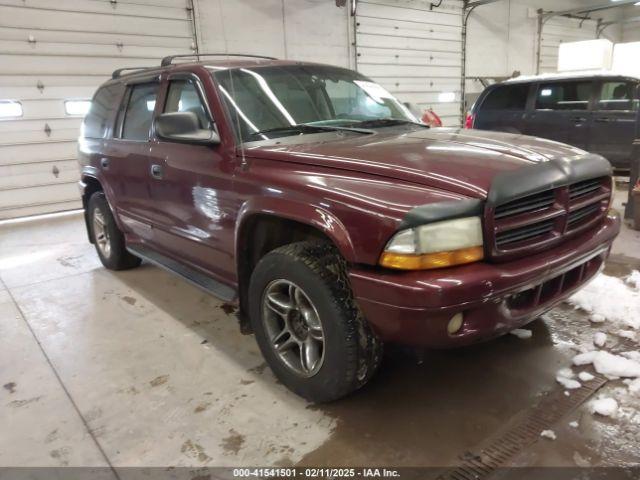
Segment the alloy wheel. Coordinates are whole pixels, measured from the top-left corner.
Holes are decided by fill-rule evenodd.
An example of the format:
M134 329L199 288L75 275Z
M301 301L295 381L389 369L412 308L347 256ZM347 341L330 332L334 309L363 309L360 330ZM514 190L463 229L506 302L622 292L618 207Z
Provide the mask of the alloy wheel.
M325 343L324 334L320 318L315 307L304 290L289 280L279 279L268 284L263 294L262 319L271 347L281 361L292 371L302 377L313 377L320 369L324 359Z
M111 251L111 243L104 216L102 212L97 207L93 213L93 231L96 244L101 253L105 258L109 258Z

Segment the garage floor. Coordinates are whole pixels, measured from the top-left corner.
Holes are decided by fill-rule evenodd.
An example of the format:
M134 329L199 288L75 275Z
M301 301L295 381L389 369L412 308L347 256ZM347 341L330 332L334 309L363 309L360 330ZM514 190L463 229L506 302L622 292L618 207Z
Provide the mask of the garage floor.
M242 336L230 308L181 280L150 265L123 272L105 271L87 240L81 215L73 214L54 219L0 226L0 386L0 466L125 466L342 465L457 466L465 454L519 422L528 410L564 392L555 379L558 369L569 366L576 346L592 338L593 331L586 314L564 305L530 325L534 335L528 340L509 335L492 342L460 350L417 353L390 347L381 372L371 384L354 396L327 406L311 406L279 386L263 362L252 336ZM616 465L632 463L640 457L640 398L630 399L618 418L597 417L588 411L586 402L571 408L552 427L558 439L537 438L530 446L518 449L509 462L514 465ZM640 234L626 229L616 245L606 273L622 277L640 266ZM625 386L618 380L604 385L597 394ZM578 429L567 425L578 420Z

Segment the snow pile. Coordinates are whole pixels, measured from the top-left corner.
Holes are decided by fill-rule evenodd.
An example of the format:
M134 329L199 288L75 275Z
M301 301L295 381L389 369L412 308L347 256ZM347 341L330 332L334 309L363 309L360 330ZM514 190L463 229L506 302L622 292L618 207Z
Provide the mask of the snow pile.
M633 286L636 290L640 290L640 271L634 270L629 276L626 280L626 283Z
M552 440L556 440L557 437L556 436L555 432L552 430L543 430L540 434L541 437L546 438Z
M556 376L556 381L562 385L567 389L569 390L573 389L577 389L581 387L581 383L576 380L567 378L566 377Z
M568 378L574 378L575 376L571 368L567 367L562 369L557 372L557 375L560 376Z
M628 379L623 381L627 386L628 389L631 394L639 394L640 392L640 378L633 380Z
M640 349L634 346L628 351L621 352L617 350L613 353L604 349L618 349L622 346L640 342L640 271L634 271L625 279L599 274L581 290L568 299L568 303L586 312L593 328L597 329L591 341L583 336L573 349L582 352L574 356L572 362L574 366L593 365L595 371L611 380L623 379L624 386L607 389L608 395L602 395L589 403L590 413L608 417L614 417L622 421L627 414L640 420L638 412L638 398L640 398ZM580 371L576 379L571 369L563 369L557 373L556 380L568 389L573 385L591 381L595 378L589 371ZM577 422L571 422L569 426L578 427Z
M515 329L510 332L510 333L516 336L521 339L528 339L532 337L532 332L531 330L523 329Z
M587 382L594 379L595 377L591 373L584 371L583 371L578 374L579 379L584 382Z
M634 271L626 282L618 278L600 274L596 276L593 280L575 294L568 299L569 303L592 314L590 320L596 323L602 323L605 319L621 327L640 329L640 272Z
M568 390L580 388L581 384L576 380L574 379L575 375L570 368L565 368L558 371L556 377L556 381L562 385Z
M612 398L608 397L601 397L591 402L590 406L591 412L604 416L613 416L616 412L618 408L618 404L616 400Z
M595 332L593 340L593 344L598 347L603 347L605 344L607 339L607 335L603 332Z
M597 372L609 378L632 377L640 377L640 363L623 356L612 354L608 352L600 350L596 350L576 355L573 359L573 364L577 366L592 364Z
M618 336L632 340L636 340L636 333L632 330L620 330L616 332Z
M576 421L572 421L568 424L573 428L577 428L579 427L579 423Z
M638 363L640 363L640 351L627 351L621 353L622 356Z

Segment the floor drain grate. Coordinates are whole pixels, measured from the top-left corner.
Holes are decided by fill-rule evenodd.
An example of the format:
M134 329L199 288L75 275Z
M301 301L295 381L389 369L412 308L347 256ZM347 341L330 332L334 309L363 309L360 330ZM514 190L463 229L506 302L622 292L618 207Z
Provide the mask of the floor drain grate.
M618 342L610 351L615 354L619 354L626 351L633 351L638 349L638 344L633 341L625 337L620 338Z
M580 388L571 391L569 396L565 396L564 389L555 389L540 401L538 405L519 414L504 428L477 447L474 451L468 451L461 455L459 465L441 472L435 479L440 480L478 480L489 477L495 471L501 467L507 466L509 461L524 449L539 439L542 431L550 428L566 415L583 403L608 381L604 376L596 374L594 379L588 382L584 382Z

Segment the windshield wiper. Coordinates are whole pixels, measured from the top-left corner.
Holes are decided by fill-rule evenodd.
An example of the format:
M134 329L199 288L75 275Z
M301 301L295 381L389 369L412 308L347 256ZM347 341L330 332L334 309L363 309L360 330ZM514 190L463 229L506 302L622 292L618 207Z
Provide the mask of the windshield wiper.
M404 124L420 126L425 128L429 128L429 126L425 124L403 119L385 118L377 118L379 119L363 120L349 125L368 128L383 127L397 125L406 125Z
M261 135L271 133L280 133L290 131L304 133L316 133L324 131L348 131L365 134L372 134L372 131L360 128L337 126L329 126L308 124L300 123L302 124L297 124L278 127L251 132L252 137L253 136Z

